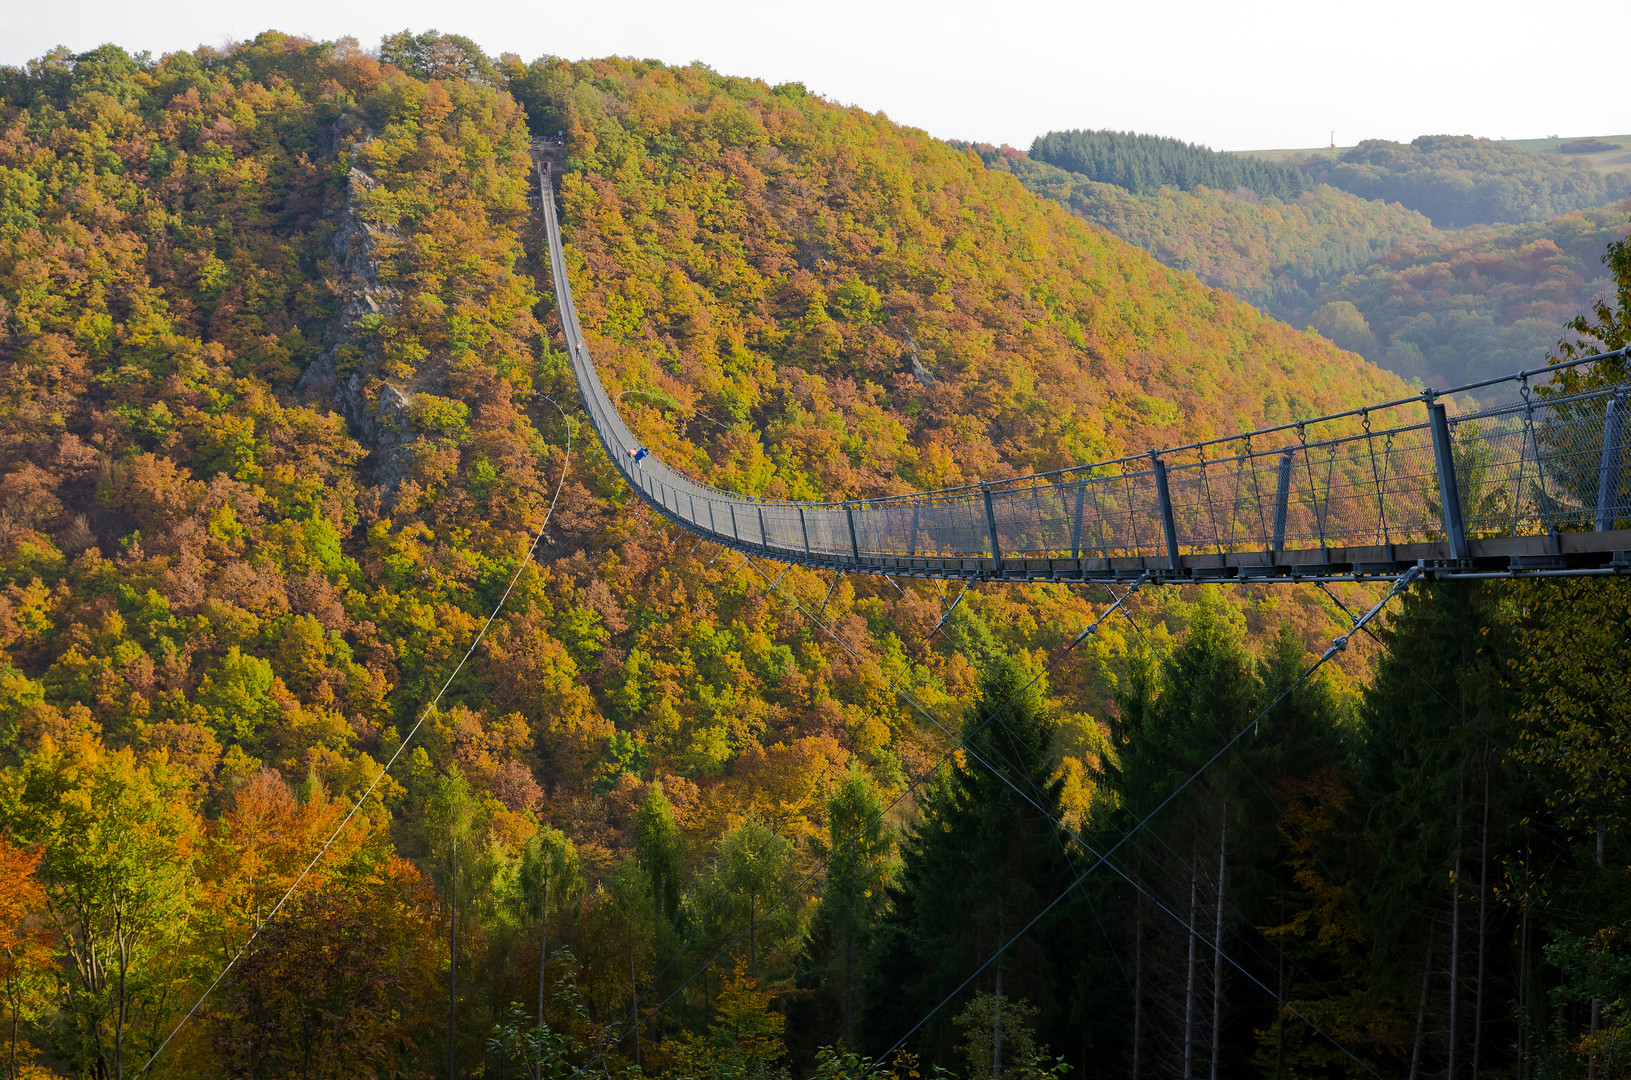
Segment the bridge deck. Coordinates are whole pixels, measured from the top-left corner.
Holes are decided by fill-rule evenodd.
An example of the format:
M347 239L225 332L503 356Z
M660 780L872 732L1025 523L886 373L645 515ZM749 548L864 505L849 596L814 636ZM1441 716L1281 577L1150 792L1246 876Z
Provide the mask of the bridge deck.
M1631 485L1624 448L1628 391L1625 349L1583 361L1232 436L1049 473L889 499L807 502L755 498L700 484L649 455L637 463L630 455L641 447L599 379L575 312L548 172L539 164L540 197L564 337L590 425L620 474L659 514L691 533L744 553L834 571L973 580L1121 581L1140 577L1193 582L1313 581L1396 576L1417 565L1436 576L1631 574L1631 508ZM1450 413L1447 399L1474 391L1485 405ZM1558 382L1563 367L1580 374L1570 385Z

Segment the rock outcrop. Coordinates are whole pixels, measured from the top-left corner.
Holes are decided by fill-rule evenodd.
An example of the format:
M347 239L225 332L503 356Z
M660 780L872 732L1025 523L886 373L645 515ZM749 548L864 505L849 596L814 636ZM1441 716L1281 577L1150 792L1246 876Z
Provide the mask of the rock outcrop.
M327 401L347 419L354 435L369 454L367 467L370 479L388 500L408 473L415 434L409 413L414 389L383 377L383 356L378 342L358 327L368 315L392 317L401 309L401 290L380 281L378 250L381 240L399 239L395 231L370 224L357 211L358 198L377 187L377 181L355 166L349 173L347 199L331 244L335 282L346 299L329 324L326 351L304 371L295 391L306 401Z

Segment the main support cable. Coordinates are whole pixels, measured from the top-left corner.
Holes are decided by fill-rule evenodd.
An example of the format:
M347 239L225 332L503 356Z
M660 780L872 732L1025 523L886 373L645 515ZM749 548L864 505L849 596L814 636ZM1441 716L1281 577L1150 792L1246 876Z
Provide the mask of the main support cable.
M1353 633L1379 613L1387 603L1421 574L1420 566L1413 567L1396 580L1385 596L1364 615L1359 625L1335 639L1322 655L1299 676L1297 680L1234 735L1215 753L1098 858L1095 862L1023 927L999 947L964 980L896 1041L868 1070L868 1074L874 1071L927 1022L960 993L1015 942L1032 928L1100 866L1105 865L1116 852L1128 842L1252 730L1262 718L1279 706L1302 682L1329 659L1345 649Z
M1243 973L1253 982L1272 996L1278 1005L1286 1009L1303 1022L1311 1029L1368 1071L1380 1078L1373 1068L1344 1046L1333 1037L1283 999L1279 994L1269 989L1247 969L1222 949L1221 942L1214 943L1174 912L1163 902L1109 859L1109 853L1100 854L1093 846L1073 830L1069 829L1065 824L1052 814L1035 799L1021 789L1005 774L982 756L970 744L973 734L961 741L961 747L963 751L973 758L1028 803L1069 837L1073 839L1085 849L1089 855L1098 857L1100 861L1094 865L1107 865L1143 895L1150 899L1161 910L1175 919L1182 926L1199 940L1208 945L1217 956L1221 957ZM949 736L953 736L953 732L935 713L916 699L914 695L900 687L887 673L883 673L885 678L898 695L904 699L915 709ZM1273 704L1256 718L1245 730L1250 730L1263 715L1270 711L1282 701L1327 658L1346 646L1347 634L1332 646L1321 659L1305 671L1293 685L1280 695ZM1009 736L1010 745L1013 745L1012 731L1001 717L1002 712L1006 710L1007 705L1030 688L1040 678L1042 673L1037 674L1023 688L1012 695L1004 702L1002 708L993 712L986 722L995 721ZM825 631L858 661L862 659L859 653L833 631L827 624L817 618L812 620ZM1061 899L1075 890L1086 877L1088 873L1084 873L1054 901L1055 905ZM1085 630L1069 648L1073 648L1087 635ZM1049 664L1045 670L1049 670L1063 657L1063 653L1054 662ZM1101 622L1110 615L1112 611L1108 611L1098 620ZM891 1054L900 1047L899 1042L888 1052ZM1125 609L1121 607L1121 601L1117 600L1116 606L1126 614ZM879 1061L886 1060L889 1054L885 1054ZM920 1026L923 1020L911 1030L914 1031ZM908 1032L902 1039L909 1037L912 1032ZM761 576L768 578L760 569ZM982 965L981 970L991 962L987 960L987 965ZM1016 756L1019 751L1015 746ZM795 596L793 601L798 602ZM1379 605L1376 610L1381 610ZM967 985L966 980L963 986ZM1068 653L1069 649L1064 652ZM932 1011L929 1015L933 1015Z
M1012 694L941 755L934 765L909 783L906 789L866 823L870 824L884 816L926 779L931 776L991 722L998 720L1002 713L1039 678L1077 647L1124 604L1139 588L1151 580L1148 574L1132 582L1127 592L1078 634L1065 649L1027 684ZM789 890L769 905L763 914L723 946L644 1016L637 1019L629 1032L625 1032L613 1045L619 1044L648 1020L652 1019L671 1001L773 913L780 905L791 899L820 871L826 868L837 854L836 848L832 855L812 869ZM811 622L827 631L837 643L852 655L856 655L853 649L833 632L821 619L812 617L797 596L780 585L781 576L774 580L749 559L744 561L777 591L786 595ZM915 708L922 708L908 697Z
M1275 991L1271 990L1244 966L1222 949L1221 940L1214 942L1166 905L1162 900L1124 870L1109 859L1108 853L1102 856L1088 841L1069 827L1034 798L1023 791L1007 776L969 749L970 754L1054 825L1109 868L1197 939L1275 999L1276 1003L1380 1080L1380 1076L1372 1067L1290 1004ZM1010 735L1010 745L1014 745L1011 731L1003 720L997 723ZM1079 877L1065 896L1082 882Z
M503 593L458 663L398 746L361 795L264 919L259 922L227 963L135 1074L132 1080L139 1080L150 1068L179 1031L190 1021L204 1002L243 956L265 927L270 924L364 805L413 739L427 718L437 709L442 698L465 666L506 604L521 574L532 562L561 493L570 465L571 446L575 428L559 405L550 399L567 422L567 444L560 478L554 495L523 559L519 561Z
M1237 751L1233 751L1232 757L1245 773L1255 784L1277 813L1284 814L1284 810L1277 797L1252 768L1246 758ZM1358 629L1354 622L1358 619L1322 582L1316 582L1346 614L1351 628ZM1156 834L1156 843L1166 850L1167 854L1175 858L1181 858L1163 838ZM1317 984L1322 981L1316 979L1291 960L1294 972ZM1128 621L1135 631L1147 644L1148 639L1143 630L1129 617ZM1331 869L1317 850L1312 855L1328 873ZM1366 625L1364 632L1380 645L1373 631ZM1219 738L1224 737L1224 733L1214 722L1211 726ZM1262 957L1261 951L1248 944L1248 948L1257 956ZM1283 959L1286 959L1283 946L1275 946ZM1301 829L1291 824L1298 836L1304 836Z

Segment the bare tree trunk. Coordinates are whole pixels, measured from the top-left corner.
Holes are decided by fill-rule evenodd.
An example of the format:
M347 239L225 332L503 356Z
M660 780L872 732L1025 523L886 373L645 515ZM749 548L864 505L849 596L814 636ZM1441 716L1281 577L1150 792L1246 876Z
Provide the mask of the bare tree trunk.
M122 1080L122 1070L123 1032L126 1016L126 979L128 960L122 905L115 912L115 934L119 951L119 1002L116 1021L115 1058L115 1080Z
M634 953L632 938L629 953L632 1004L633 1031L635 1042L635 1064L638 1071L641 1067L641 1044L638 985L636 979Z
M452 837L451 850L450 897L450 951L448 1057L448 1080L454 1080L456 1064L456 991L457 923L457 835Z
M1452 876L1452 909L1449 976L1449 1036L1446 1080L1455 1080L1459 1037L1458 1019L1460 912L1461 834L1462 819L1461 808L1457 805L1456 844ZM1458 787L1458 805L1460 800Z
M1409 1080L1417 1080L1420 1073L1421 1057L1424 1036L1433 954L1433 933L1430 925L1423 976L1414 1036L1409 1076Z
M1215 923L1211 1057L1210 1080L1219 1080L1221 1048L1222 988L1224 958L1222 950L1226 888L1227 802L1226 797L1221 804L1222 821L1218 857L1218 875Z
M1485 995L1486 942L1487 932L1487 882L1490 803L1490 765L1489 750L1487 746L1484 758L1484 800L1481 836L1478 914L1478 940L1474 1040L1472 1064L1472 1080L1478 1080L1481 1063L1482 1023Z
M1600 826L1596 831L1596 861L1597 865L1600 870L1605 866L1606 830ZM1599 1029L1601 1020L1601 999L1593 998L1591 1003L1590 1024L1590 1034L1595 1037ZM1597 1072L1597 1056L1595 1052L1595 1039L1593 1039L1593 1051L1588 1060L1588 1080L1595 1080Z
M546 977L547 963L547 919L550 890L550 874L546 871L540 877L539 887L540 911L540 963L538 993L538 1030L541 1036L545 1026ZM542 1080L544 1064L540 1056L534 1071L536 1080ZM549 865L547 859L542 864L545 868Z
M1284 945L1278 950L1277 961L1277 1006L1276 1029L1276 1054L1275 1077L1279 1080L1283 1073L1285 1038L1285 1006L1286 998ZM1283 903L1280 922L1284 925Z
M846 1046L851 1049L855 1047L854 1024L854 974L857 939L855 923L852 917L847 943L845 978L845 1004Z
M1185 1003L1183 1073L1184 1080L1193 1080L1194 1022L1195 990L1197 959L1197 941L1193 928L1197 918L1198 876L1194 853L1192 848L1191 873L1191 884L1188 925L1190 929L1189 935Z
M1528 987L1529 911L1525 901L1520 927L1520 964L1518 993L1519 1053L1518 1072L1519 1080L1524 1080L1528 1070L1528 1048L1530 1027Z
M1132 1072L1133 1080L1140 1080L1143 1018L1143 996L1142 931L1143 898L1141 893L1135 900L1134 1007L1132 1061Z
M993 1039L992 1074L993 1080L999 1080L1002 1069L1002 1006L1003 1002L1002 969L999 962L995 974L995 997Z
M851 836L848 932L846 938L845 974L844 995L846 1046L853 1051L855 1046L854 1027L854 963L857 940L857 926L856 903L857 881L856 840L860 831L858 826Z

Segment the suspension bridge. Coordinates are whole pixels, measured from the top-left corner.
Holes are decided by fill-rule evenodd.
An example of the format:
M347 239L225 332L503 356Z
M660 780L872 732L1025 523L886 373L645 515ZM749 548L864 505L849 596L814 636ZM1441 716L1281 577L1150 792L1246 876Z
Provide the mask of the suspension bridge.
M539 164L540 199L563 333L589 423L614 467L653 509L684 530L742 554L773 590L785 591L751 557L842 572L991 581L1123 582L1127 589L1022 687L962 736L880 669L893 691L955 741L942 763L1066 657L1144 585L1172 582L1321 582L1392 578L1392 586L1314 661L1277 700L1234 734L1119 840L1101 852L1072 834L1095 861L865 1070L869 1074L1098 867L1109 866L1117 850L1257 727L1257 722L1375 618L1391 599L1417 579L1631 574L1631 511L1631 482L1625 457L1626 413L1631 408L1630 347L1507 376L1259 430L1048 472L898 497L822 502L756 498L701 484L648 455L607 392L590 357L572 298L549 171ZM408 747L501 613L522 570L520 565L466 651L373 779L284 893L134 1075L144 1076L310 874ZM1156 905L1353 1061L1376 1073L1174 912ZM767 911L642 1017L637 994L623 1042L763 920ZM1558 373L1595 364L1599 377L1559 386ZM846 650L854 649L789 591L788 599ZM1484 405L1451 412L1450 403L1474 395ZM534 142L534 158L558 156L558 149ZM898 803L939 766L911 780ZM791 901L808 878L772 904ZM531 542L536 552L548 514Z
M646 453L601 383L575 310L549 172L539 165L540 196L563 334L590 426L623 478L664 518L701 538L744 553L820 569L896 576L998 581L1292 582L1395 578L1413 568L1432 577L1631 574L1631 491L1624 448L1630 382L1622 380L1567 394L1550 385L1561 368L1626 358L1627 350L1259 430L1054 471L897 497L818 502L757 498L702 484ZM1494 407L1452 409L1474 392Z

